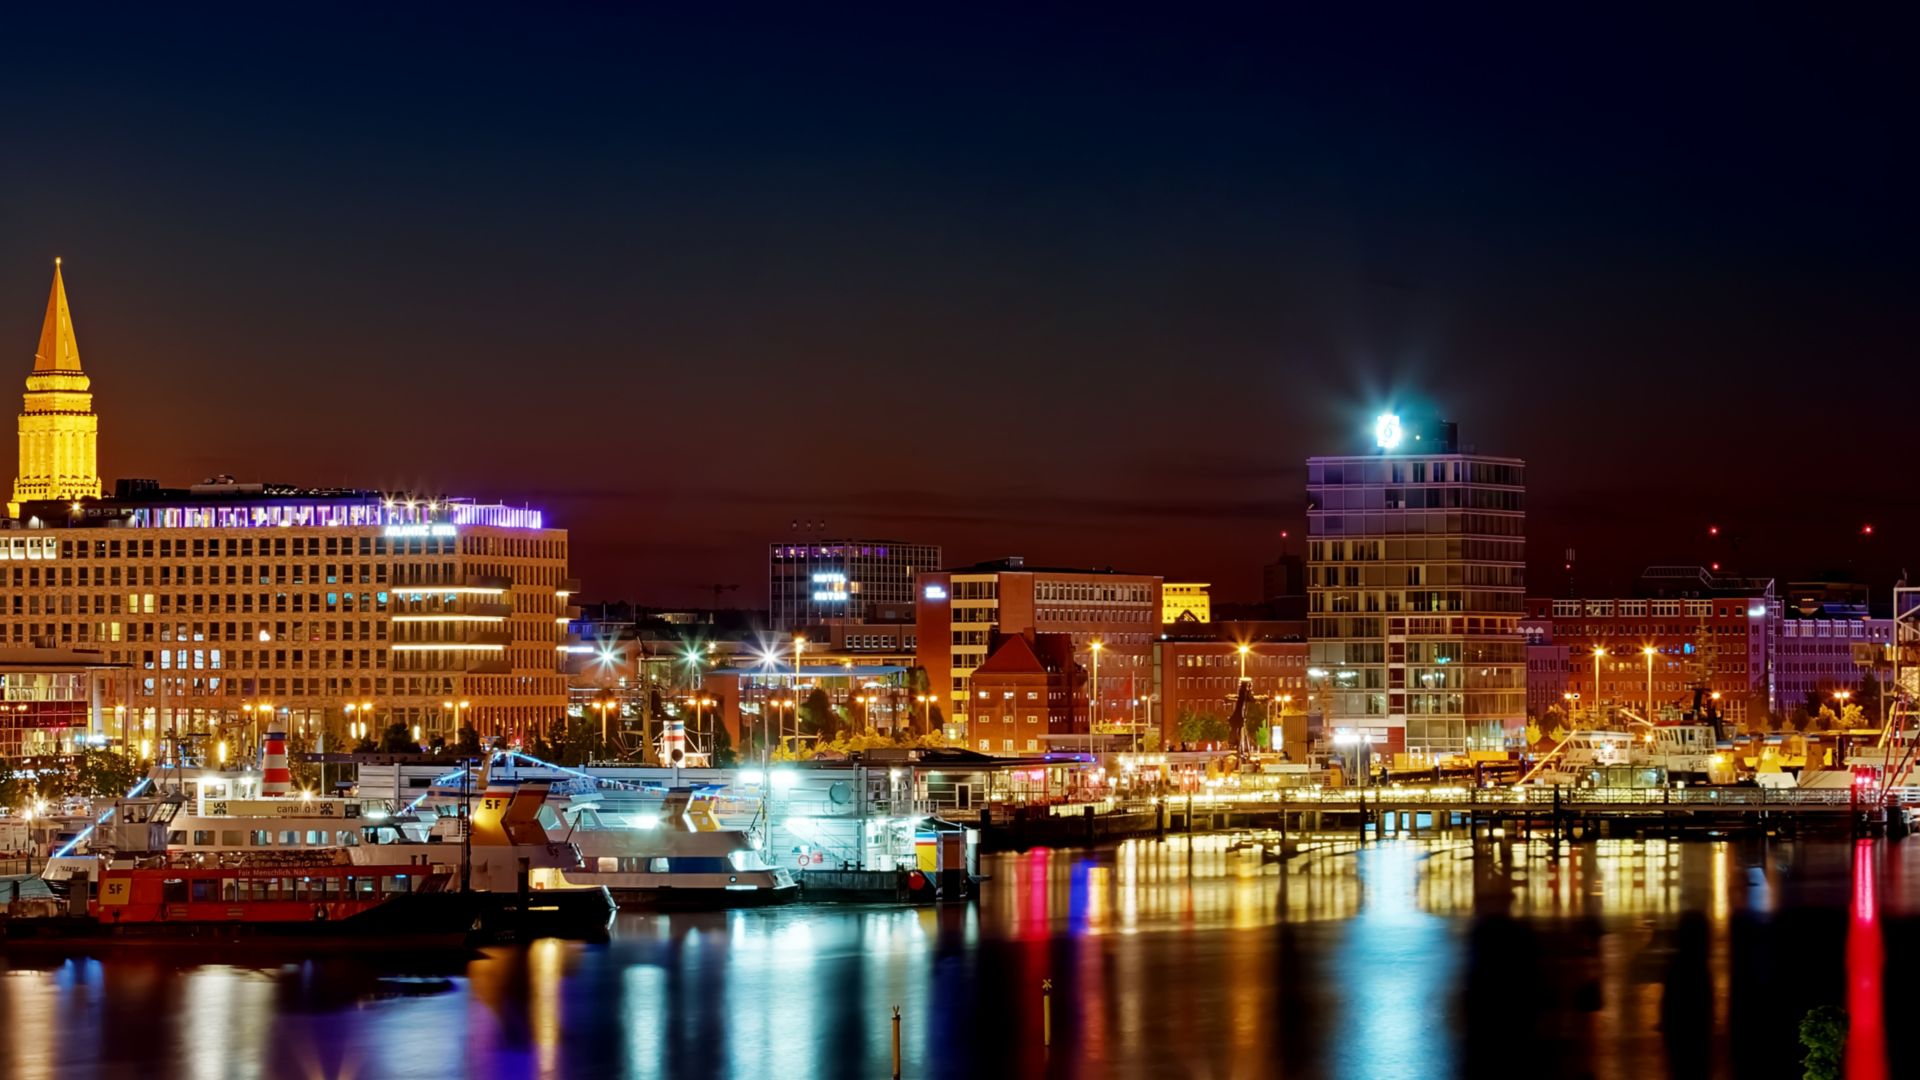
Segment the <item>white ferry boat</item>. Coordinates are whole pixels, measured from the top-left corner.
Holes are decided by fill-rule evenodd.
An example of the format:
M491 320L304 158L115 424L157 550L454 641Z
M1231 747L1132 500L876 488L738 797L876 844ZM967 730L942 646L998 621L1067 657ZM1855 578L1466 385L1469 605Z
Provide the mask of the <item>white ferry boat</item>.
M769 865L744 830L722 828L711 813L710 798L687 787L669 791L659 813L605 813L591 795L566 807L550 832L578 847L583 859L583 868L561 873L568 886L599 885L607 887L618 904L627 907L676 908L723 908L780 904L799 898L799 884L791 871Z

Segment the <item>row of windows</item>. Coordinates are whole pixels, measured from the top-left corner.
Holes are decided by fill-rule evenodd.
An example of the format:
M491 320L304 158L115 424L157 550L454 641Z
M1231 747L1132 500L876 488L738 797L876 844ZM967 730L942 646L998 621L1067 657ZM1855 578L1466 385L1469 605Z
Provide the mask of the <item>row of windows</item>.
M1309 611L1314 613L1399 612L1435 612L1521 613L1524 609L1524 596L1518 592L1494 592L1479 590L1366 591L1358 592L1321 590L1310 593Z
M1347 536L1389 536L1402 534L1503 536L1524 537L1525 518L1521 514L1501 515L1484 513L1445 511L1394 511L1340 514L1309 510L1309 536L1324 537Z
M1524 496L1521 491L1455 487L1440 488L1364 487L1327 487L1309 492L1315 499L1314 508L1321 510L1389 510L1468 509L1517 512L1524 510Z
M1766 601L1758 599L1731 602L1706 600L1575 600L1553 600L1552 613L1555 619L1586 617L1676 617L1699 618L1716 616L1726 618L1752 614L1751 608L1766 606Z
M1357 460L1309 460L1308 484L1310 489L1321 485L1379 485L1389 483L1473 483L1518 487L1524 484L1524 466L1463 458L1417 459L1383 457Z
M293 537L195 538L62 540L60 548L62 559L207 559L311 557L328 556L455 555L457 541L453 538L388 538L384 536L336 537ZM544 542L561 548L554 557L564 557L564 547L554 542Z
M1522 564L1525 559L1524 541L1455 537L1407 537L1387 539L1310 540L1308 558L1310 565L1332 562L1403 561L1456 561L1460 560Z
M1454 585L1474 585L1521 589L1525 587L1525 569L1519 565L1497 565L1465 564L1455 562L1434 565L1416 564L1348 565L1321 565L1310 570L1310 581L1317 587L1390 587Z
M1152 602L1152 588L1144 584L1076 583L1041 581L1035 584L1035 600L1041 601L1124 603L1145 604Z

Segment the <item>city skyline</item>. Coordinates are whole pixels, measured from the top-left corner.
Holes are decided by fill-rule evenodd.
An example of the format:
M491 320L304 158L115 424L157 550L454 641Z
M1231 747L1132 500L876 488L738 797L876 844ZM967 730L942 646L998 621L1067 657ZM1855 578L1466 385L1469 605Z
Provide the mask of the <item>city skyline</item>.
M1512 32L1437 52L1412 21L1385 31L1252 14L1172 38L1120 18L1098 30L1039 14L1017 25L781 24L590 14L558 23L499 17L448 29L419 14L369 28L337 17L214 26L134 14L90 36L86 55L33 50L5 72L7 141L63 164L0 179L11 214L0 252L0 342L27 364L51 258L64 255L98 402L102 474L184 483L222 473L301 484L352 482L540 502L578 538L574 556L590 598L696 605L716 582L763 586L762 552L795 520L944 546L955 565L1005 555L1211 581L1222 600L1251 599L1284 529L1301 550L1307 457L1353 449L1382 407L1458 419L1480 451L1526 458L1534 473L1529 594L1561 595L1560 552L1579 551L1578 591L1621 592L1647 563L1714 562L1789 579L1841 571L1882 590L1897 578L1920 508L1882 489L1900 434L1840 372L1898 371L1913 327L1899 299L1913 271L1889 260L1912 151L1873 134L1892 122L1874 41L1841 29L1743 28L1740 49L1706 49L1726 28L1677 19L1660 42L1592 26L1544 53L1513 48ZM1774 60L1810 37L1828 46L1782 73ZM1702 83L1737 88L1729 98L1676 95ZM566 81L528 75L564 63Z

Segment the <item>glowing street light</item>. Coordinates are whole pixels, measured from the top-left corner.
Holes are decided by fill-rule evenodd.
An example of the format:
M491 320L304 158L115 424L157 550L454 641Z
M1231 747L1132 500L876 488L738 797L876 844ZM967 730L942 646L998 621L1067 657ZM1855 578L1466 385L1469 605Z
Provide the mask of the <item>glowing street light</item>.
M1099 709L1099 668L1100 654L1103 648L1103 641L1095 640L1090 643L1092 658L1092 697L1088 721L1088 749L1090 757L1094 752L1094 734L1095 722Z
M1600 660L1607 655L1605 648L1596 646L1593 651L1594 667L1594 683L1595 689L1594 698L1590 710L1597 722L1597 711L1600 706L1602 698L1600 686Z
M1642 650L1646 659L1647 677L1646 718L1651 723L1653 711L1653 670L1654 658L1657 651L1654 646L1648 645Z

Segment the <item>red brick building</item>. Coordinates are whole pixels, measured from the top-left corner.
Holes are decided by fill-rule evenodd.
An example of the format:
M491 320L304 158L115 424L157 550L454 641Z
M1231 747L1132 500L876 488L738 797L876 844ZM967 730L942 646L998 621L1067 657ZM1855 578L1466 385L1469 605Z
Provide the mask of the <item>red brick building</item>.
M1603 716L1619 706L1644 712L1649 694L1649 676L1654 710L1691 704L1692 688L1698 683L1719 694L1722 713L1730 721L1741 724L1763 721L1774 704L1772 660L1781 607L1770 580L1724 579L1697 568L1653 568L1648 579L1661 587L1661 595L1643 598L1559 600L1528 599L1527 619L1551 623L1551 641L1568 649L1567 692L1579 693L1578 709L1585 714L1598 705ZM1600 652L1596 686L1595 650Z
M1178 724L1183 712L1212 713L1224 719L1232 713L1241 675L1241 644L1229 636L1223 639L1166 639L1153 643L1153 672L1154 726L1160 731L1164 746L1179 741ZM1245 673L1253 695L1267 705L1288 714L1307 714L1317 710L1308 676L1308 645L1304 639L1246 641Z
M1150 684L1151 644L1161 632L1161 583L1160 576L1085 569L1030 567L1017 557L918 576L916 615L917 663L926 670L932 690L949 703L948 717L963 729L978 698L969 682L994 645L994 635L1061 634L1072 644L1074 662L1092 671L1092 644L1101 644L1099 664L1102 716L1112 716L1120 701L1142 694ZM978 750L980 735L967 734L964 741Z
M1066 635L1028 633L998 636L993 650L972 675L971 745L984 752L1012 755L1046 751L1045 737L1086 733L1086 671L1074 662L1072 642Z

